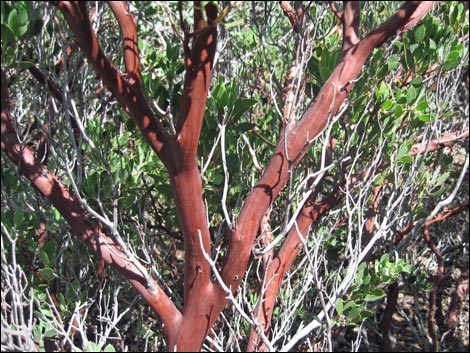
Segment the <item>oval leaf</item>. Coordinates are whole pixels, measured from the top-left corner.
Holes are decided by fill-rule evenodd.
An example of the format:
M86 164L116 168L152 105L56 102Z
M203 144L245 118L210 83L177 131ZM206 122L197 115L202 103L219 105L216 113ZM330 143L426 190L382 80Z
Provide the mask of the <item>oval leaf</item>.
M223 183L224 179L225 178L221 175L219 174L215 176L212 182L216 185L221 185Z
M47 268L40 269L39 271L41 275L42 276L48 281L52 280L54 273L52 268L51 268L45 267Z
M386 294L383 290L379 289L377 289L370 293L365 296L364 300L368 302L376 301L386 296Z
M407 91L406 96L406 100L408 104L412 104L415 101L416 97L416 89L412 86L410 86Z
M382 105L382 109L386 111L390 110L392 108L393 104L394 103L390 100L386 100Z
M14 214L14 223L15 227L19 227L23 224L24 220L24 215L25 215L24 211L20 210L16 210Z

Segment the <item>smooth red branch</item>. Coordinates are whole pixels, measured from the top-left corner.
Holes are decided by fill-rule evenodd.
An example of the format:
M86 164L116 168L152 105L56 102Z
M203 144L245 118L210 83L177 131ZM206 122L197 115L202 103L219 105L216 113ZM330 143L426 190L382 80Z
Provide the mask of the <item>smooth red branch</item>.
M329 118L333 116L347 97L366 60L374 48L383 44L387 38L397 33L412 17L415 19L414 12L420 3L409 2L405 4L397 13L359 42L343 53L340 61L330 77L324 85L315 100L294 128L281 137L277 147L263 175L258 183L249 194L242 208L237 224L237 228L232 231L230 238L230 246L222 272L223 278L227 285L231 284L234 291L240 285L233 279L242 277L251 253L251 248L260 225L261 219L268 208L284 187L289 177L289 169L293 169L305 153L317 135L321 132L328 122ZM221 289L219 296L225 296Z
M135 21L132 15L128 10L128 6L122 1L107 1L118 22L120 27L123 40L123 47L125 64L127 75L127 77L132 85L132 80L136 80L140 86L141 79L140 70L140 59L138 45L138 41Z
M260 180L247 197L244 203L235 229L231 231L229 248L222 272L222 277L227 286L232 286L232 291L236 291L240 283L237 279L242 277L251 254L251 249L263 216L266 211L285 186L289 177L289 170L293 170L297 164L302 158L317 135L321 132L343 103L354 85L354 81L358 76L364 64L374 48L381 46L388 38L395 34L411 20L415 21L417 17L415 10L420 6L419 2L407 2L392 16L363 39L344 52L338 64L331 75L318 94L315 100L298 123L282 136L266 169ZM218 298L226 297L223 290L216 285ZM424 16L425 12L419 12L420 19Z
M185 51L185 64L186 68L183 93L180 103L180 109L176 128L178 145L184 159L184 163L196 161L199 138L205 111L207 97L212 75L213 63L216 51L217 39L217 27L211 24L217 17L217 7L210 3L206 5L204 9L201 9L201 3L197 2L195 5L194 16L195 30L193 34L185 33L185 41L189 41L189 35L192 39L192 48ZM206 11L207 24L205 21L201 11Z
M411 17L409 17L408 21L400 28L400 32L404 32L407 31L417 25L426 15L432 8L434 5L434 1L413 1L411 6L414 6L415 3L419 3L417 7L414 11Z
M203 253L210 254L210 234L203 194L202 183L197 162L197 151L205 110L207 97L212 75L213 63L216 51L217 35L217 26L213 23L217 16L218 8L212 3L194 2L194 32L190 34L185 32L184 47L186 72L182 97L180 103L180 109L176 127L176 147L180 163L170 173L175 199L177 212L184 238L185 259L184 264L184 298L183 319L175 346L169 346L170 350L176 348L180 351L189 351L200 350L203 342L218 315L213 309L214 304L213 285L211 281L211 268Z
M345 1L344 9L342 17L343 25L343 43L342 50L343 52L350 48L358 43L360 39L359 36L360 9L358 1Z
M278 253L269 263L266 278L266 287L263 298L258 301L255 310L257 314L256 320L266 332L269 328L277 296L281 287L282 281L287 271L289 271L295 259L303 249L303 245L306 240L311 225L317 221L339 203L344 196L338 192L337 188L320 202L315 202L312 200L308 200L297 217L295 224L288 233L286 239ZM250 331L250 335L247 348L247 351L255 351L261 348L262 352L266 347L259 340L259 336L252 327Z
M461 212L464 210L469 208L469 200L467 199L466 201L452 208L437 214L434 218L428 221L423 224L423 227L428 227L433 224L437 222L440 222L446 219L451 216Z
M181 314L155 281L151 278L151 285L130 259L125 255L114 241L104 233L102 225L97 222L91 222L76 200L72 196L62 182L34 157L34 152L20 143L14 123L9 111L5 84L5 80L2 79L1 141L1 148L18 167L25 177L29 179L36 189L51 202L51 203L61 214L70 226L76 237L85 243L106 262L111 265L123 275L143 297L160 317L164 325L164 329L167 334L171 334L181 322ZM150 286L154 288L152 292Z
M452 145L464 139L469 139L469 128L465 126L465 129L460 133L452 133L439 138L424 142L413 145L409 153L410 156L415 156L422 153L427 152L425 151L432 152L437 151L441 149Z
M329 4L332 11L336 17L338 19L342 21L343 16L342 12L338 10L334 2L335 1L329 1Z
M52 2L63 14L67 23L74 34L81 49L88 61L94 68L110 91L113 93L117 100L129 114L141 131L144 137L170 170L179 164L178 157L173 139L162 125L157 119L151 109L147 100L143 94L139 83L134 80L128 80L116 69L103 52L99 44L90 22L85 2L73 1L74 2L62 1L60 2ZM129 63L130 67L135 67L136 64ZM133 61L128 59L128 63Z

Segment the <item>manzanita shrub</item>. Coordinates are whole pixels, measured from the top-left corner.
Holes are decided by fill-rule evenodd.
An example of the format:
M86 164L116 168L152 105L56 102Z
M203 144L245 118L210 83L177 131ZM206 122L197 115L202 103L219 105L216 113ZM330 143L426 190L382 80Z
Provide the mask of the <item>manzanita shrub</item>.
M192 2L46 2L7 1L1 2L1 114L2 350L142 351L155 350L183 351L366 350L375 348L407 350L392 314L399 308L399 294L413 296L426 330L415 330L421 349L452 348L445 338L457 333L461 307L468 285L468 271L454 272L468 267L468 5L463 2ZM455 284L456 293L437 321L436 305ZM348 347L338 338L353 333ZM446 272L455 276L444 282Z

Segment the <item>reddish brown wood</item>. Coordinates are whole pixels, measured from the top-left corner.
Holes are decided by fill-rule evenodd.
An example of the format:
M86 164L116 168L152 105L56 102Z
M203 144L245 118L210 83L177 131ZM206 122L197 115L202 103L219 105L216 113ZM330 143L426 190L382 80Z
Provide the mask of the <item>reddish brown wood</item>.
M413 145L410 151L409 156L415 156L422 153L429 152L434 152L446 147L450 146L458 142L469 138L469 129L467 125L462 132L449 134L433 140L427 141Z
M181 320L181 314L155 281L151 282L152 288L134 264L121 250L114 240L105 234L101 224L89 220L78 203L58 178L36 159L32 150L20 143L14 123L9 111L8 92L6 85L6 80L2 78L1 119L1 148L18 167L25 177L29 179L36 189L50 201L66 220L75 236L86 244L92 250L121 273L135 288L161 318L166 334L170 335L172 331Z
M387 298L387 302L382 319L382 329L383 345L382 347L384 352L395 352L395 342L391 328L392 328L393 318L393 314L395 311L398 300L399 292L399 287L397 281L388 286Z
M180 110L176 126L176 136L171 136L153 113L141 89L139 61L135 24L123 3L110 4L119 24L123 37L126 75L118 71L101 49L89 19L86 2L53 2L59 9L76 37L79 47L96 72L137 125L145 138L167 168L174 193L177 211L185 243L184 288L184 308L181 314L153 280L151 289L135 265L125 255L100 224L89 220L77 202L59 180L34 158L33 152L19 144L3 92L4 88L2 80L2 148L43 195L47 197L66 219L75 235L107 262L119 270L145 299L162 320L168 341L168 350L199 351L205 337L227 302L226 294L221 285L210 281L210 268L203 255L210 252L210 238L202 193L202 184L197 164L197 149L211 76L217 38L216 24L217 8L212 2L202 7L202 2L194 2L194 33L185 33L184 44L186 72ZM317 135L323 130L331 116L335 114L347 97L372 50L380 46L390 37L416 24L429 10L432 5L424 2L406 2L390 19L359 41L358 30L358 4L353 2L346 6L343 16L345 23L343 54L337 66L311 106L297 123L291 124L281 138L260 180L247 197L230 236L230 244L221 274L225 284L235 293L246 270L253 244L267 210L286 185L290 170L294 170ZM338 194L332 193L322 204L308 203L298 217L298 228L289 233L283 246L268 268L268 275L278 275L269 290L270 301L276 297L282 279L301 249L301 237L305 237L311 224L338 202ZM269 326L274 302L267 301L261 311L264 315L265 327Z
M445 323L447 330L450 330L450 334L446 338L447 340L451 338L459 321L462 307L462 305L465 301L466 296L468 292L469 284L469 277L468 262L467 264L467 268L462 270L461 274L458 280L451 298L451 302L450 302Z
M350 43L345 46L342 58L328 80L321 89L316 99L297 125L289 131L281 139L267 168L260 181L247 198L241 212L237 229L232 232L232 239L231 246L235 251L229 250L226 263L224 267L224 279L234 286L238 285L231 279L238 275L236 268L240 264L229 256L236 253L239 260L242 253L251 251L244 244L252 244L252 237L256 236L257 226L262 216L260 212L266 210L287 182L289 168L293 168L303 156L314 137L318 135L326 125L329 117L337 111L353 87L354 82L367 58L375 47L382 45L390 36L396 34L400 29L408 26L408 21L416 21L416 12L419 8L419 16L423 17L431 7L426 5L426 12L419 2L408 2L401 8L386 22L374 30L362 40L353 45L357 41L355 29L358 24L356 20L357 16L357 4L352 4L348 11L347 22ZM278 254L271 263L267 278L270 285L262 304L263 309L257 309L258 314L258 321L265 329L269 326L272 314L274 300L279 290L281 280L302 247L299 236L305 236L312 222L318 218L320 211L309 211L314 213L307 217L303 211L299 218L297 224L300 234L296 230L285 241ZM252 329L248 345L248 350L265 349L264 345L260 343L258 335ZM325 203L324 207L329 210L336 201L336 196L332 194L333 199ZM242 223L246 216L247 224ZM308 207L304 211L309 212Z

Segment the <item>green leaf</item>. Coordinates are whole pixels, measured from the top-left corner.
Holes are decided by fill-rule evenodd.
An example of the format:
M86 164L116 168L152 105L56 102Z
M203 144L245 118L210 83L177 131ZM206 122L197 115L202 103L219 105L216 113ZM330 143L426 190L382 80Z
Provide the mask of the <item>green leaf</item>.
M460 65L460 61L458 60L452 62L448 62L443 65L443 69L444 71L448 71L452 70L456 68Z
M370 310L361 310L361 316L360 314L361 320L363 320L372 316L373 316L374 312Z
M459 44L454 46L447 56L445 60L445 63L442 70L447 71L453 69L459 66L461 62L461 54L463 47Z
M219 174L215 175L215 176L212 181L215 185L221 185L224 181L224 176Z
M411 44L409 48L409 49L411 53L411 54L415 55L416 54L415 51L418 47L418 44Z
M415 266L414 266L411 264L403 264L402 267L402 272L407 273L411 273L415 271Z
M25 218L25 214L24 211L20 210L16 210L14 214L14 224L16 228L20 227L23 223Z
M40 273L48 282L53 279L54 273L53 269L48 267L47 267L39 270Z
M17 16L19 23L23 25L28 23L29 16L28 15L28 11L26 7L26 3L24 2L17 2L18 5L17 10L18 11Z
M239 158L237 154L230 154L226 156L226 160L227 166L229 170L232 170L238 167L239 163Z
M43 265L47 267L48 266L50 261L48 256L46 252L42 248L40 251L40 257L43 264Z
M426 100L423 100L419 102L416 107L416 111L420 112L423 111L427 110L429 108Z
M53 216L54 220L59 221L61 220L62 216L58 210L54 208L55 209L52 209Z
M29 24L28 21L28 14L25 7L19 2L19 6L11 11L8 17L8 24L12 31L14 36L18 38L27 32Z
M343 302L344 301L340 298L338 298L337 303L335 308L336 310L339 315L342 315L344 307Z
M256 125L252 123L246 122L242 122L244 123L239 123L237 126L237 130L239 133L243 133L248 131L254 128Z
M449 176L450 175L449 172L447 172L445 173L438 178L436 182L436 186L439 186L445 182Z
M420 25L415 29L414 34L415 41L418 43L422 42L425 36L425 27L424 25Z
M239 87L236 81L234 80L232 80L230 84L226 86L226 90L228 95L228 101L229 101L228 105L232 106L235 104L234 103L239 95Z
M445 61L448 62L452 62L458 60L460 57L460 50L452 50L448 55Z
M382 174L380 175L374 180L374 184L375 186L382 185L387 176L386 174Z
M14 214L11 210L3 211L3 208L2 210L1 221L3 225L7 228L7 230L11 231L14 225Z
M412 158L414 157L408 156L404 156L400 158L397 160L403 164L412 164L414 159Z
M157 191L161 193L162 194L167 197L171 197L173 193L172 187L171 186L166 184L164 184L156 186Z
M40 289L34 289L34 298L39 301L42 302L46 300L46 293L45 293Z
M389 100L386 100L382 105L382 109L386 111L390 110L391 109L393 105L393 101Z
M386 84L382 82L381 82L379 87L375 90L376 98L380 100L385 99L386 99L389 94L389 90Z
M389 255L386 253L382 255L379 261L380 261L381 264L384 265L388 263L389 263Z
M394 110L394 114L396 118L398 118L402 116L403 114L403 109L401 105L400 104L396 104L398 105L395 105Z
M103 349L103 352L116 352L116 349L110 344L106 345Z
M389 71L387 66L383 65L380 69L376 76L377 79L381 80L386 76Z
M20 62L20 68L23 69L27 69L35 65L34 64L34 63L30 61L23 60L21 61Z
M120 136L119 136L117 140L118 146L118 148L121 148L126 147L129 142L130 138L129 135L125 134ZM141 149L140 151L139 149L139 153L142 153ZM141 145L137 146L140 147L140 146Z
M23 36L28 30L29 26L29 24L25 24L27 25L20 26L16 32L16 36L19 37Z
M44 336L47 338L51 338L55 337L56 333L56 330L54 328L50 328L45 331Z
M443 188L439 188L439 189L430 195L434 198L438 198L440 197L447 192L448 188L446 187L441 187Z
M422 78L423 77L419 76L417 77L416 77L412 80L410 84L415 87L420 87L422 84Z
M349 301L345 304L344 304L343 308L343 312L350 308L352 308L356 306L356 305L355 301L349 300L351 301Z
M355 321L356 320L360 317L361 311L362 310L356 307L357 308L353 308L347 315L347 316L351 321Z
M399 51L402 51L403 45L403 43L399 41L394 41L396 42L393 42L394 47Z
M362 275L365 271L367 267L367 264L364 262L360 263L357 269L357 273Z
M395 69L400 66L400 60L397 54L394 54L390 56L387 61L388 69L390 71L394 69Z
M319 73L320 73L320 77L322 81L322 83L326 82L331 74L331 70L325 65L320 64Z
M237 20L236 20L232 22L223 24L226 29L229 29L240 25L244 23L244 19L239 19Z
M215 105L218 107L222 107L227 106L229 102L229 98L225 85L222 81L219 81L215 86L212 93Z
M420 115L416 118L419 118L417 119L423 122L429 122L431 118L429 114L423 114L421 115Z
M250 108L256 103L257 103L257 100L253 99L241 98L235 100L233 112L232 114L234 118L238 119L240 117Z
M413 142L408 140L409 141L404 142L400 147L397 154L398 159L399 159L404 156L407 156L410 150L413 145ZM382 259L381 260L382 262Z
M95 343L89 340L86 348L86 352L100 352L101 350L99 346Z
M416 89L412 86L410 86L407 91L406 96L406 100L408 104L412 104L415 101L416 97Z
M383 55L383 50L379 48L374 48L373 53L373 57L374 61L378 61L382 59Z
M8 16L7 23L11 26L9 27L13 27L12 24L15 25L18 23L17 9L15 8L13 8L10 12Z
M11 28L8 24L4 23L2 23L1 26L1 38L5 43L9 43L15 40L15 36L12 29ZM3 52L3 47L2 50Z
M376 301L386 296L386 294L383 290L379 289L375 289L370 293L365 296L364 301L369 302Z

